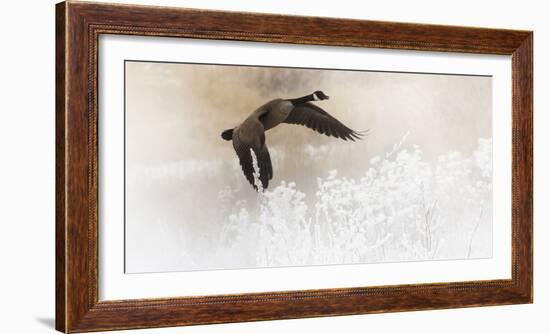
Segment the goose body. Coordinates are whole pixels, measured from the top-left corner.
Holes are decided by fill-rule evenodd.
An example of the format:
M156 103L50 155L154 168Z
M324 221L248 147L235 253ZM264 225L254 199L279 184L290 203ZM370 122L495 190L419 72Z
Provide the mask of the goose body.
M266 131L276 126L285 121L285 120L292 111L293 107L292 103L290 101L278 98L270 101L258 108L250 117L255 117L260 120L263 126L265 131Z
M255 153L259 171L259 179L264 189L268 187L269 181L274 176L270 157L265 138L265 131L273 128L282 123L302 125L320 133L345 140L353 140L360 139L361 134L350 129L319 107L309 102L329 99L322 91L317 91L312 94L297 99L275 99L268 102L258 108L253 112L237 127L222 132L222 139L231 140L240 162L244 175L252 186L257 189L254 178L253 160L251 150Z

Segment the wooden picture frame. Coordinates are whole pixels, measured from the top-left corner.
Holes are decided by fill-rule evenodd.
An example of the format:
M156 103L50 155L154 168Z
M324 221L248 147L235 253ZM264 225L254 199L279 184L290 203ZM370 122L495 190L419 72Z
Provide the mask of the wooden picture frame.
M65 332L77 332L280 319L512 304L533 302L532 196L533 189L533 32L523 31L323 18L274 15L158 7L119 5L66 1L56 5L56 329ZM512 236L511 279L388 286L345 288L191 297L111 301L98 301L98 102L98 37L102 34L157 36L359 47L506 55L512 55Z

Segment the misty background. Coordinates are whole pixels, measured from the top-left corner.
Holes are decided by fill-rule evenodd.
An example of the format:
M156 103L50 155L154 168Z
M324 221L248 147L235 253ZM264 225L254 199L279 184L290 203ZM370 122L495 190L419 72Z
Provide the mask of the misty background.
M322 89L331 100L314 102L356 132L370 129L370 134L361 141L352 142L326 137L302 126L283 124L266 133L266 142L273 162L274 176L270 183L270 190L283 182L293 182L303 196L301 200L307 208L313 208L318 202L319 178L327 178L332 170L347 178L361 178L372 164L372 158L388 155L401 140L403 146L414 144L421 148L421 158L428 163L440 161L442 155L453 151L469 157L479 149L480 138L491 138L491 77L402 73L189 64L128 61L126 65L126 272L141 272L242 267L239 260L212 250L222 242L224 225L236 206L257 212L258 196L243 175L231 143L221 139L220 132L237 125L259 106L274 98L296 98ZM489 256L491 249L491 215L485 213L484 218L488 223L475 227L479 236L472 242L477 256ZM460 258L458 245L449 247L446 258ZM464 232L464 239L471 238L470 232ZM400 259L384 258L387 262ZM245 255L235 252L234 257Z

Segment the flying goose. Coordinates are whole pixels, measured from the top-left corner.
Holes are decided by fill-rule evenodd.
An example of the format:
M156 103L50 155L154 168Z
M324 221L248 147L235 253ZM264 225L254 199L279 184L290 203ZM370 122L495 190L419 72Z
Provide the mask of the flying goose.
M239 159L244 175L252 186L257 190L253 177L254 170L251 149L256 156L259 172L259 178L265 190L273 176L273 171L269 152L265 142L265 132L282 123L302 125L320 133L345 140L352 140L361 139L362 134L350 129L328 113L316 105L309 102L314 101L328 100L329 96L318 90L309 95L293 99L274 99L261 106L252 113L237 127L223 131L221 137L228 141L232 140L233 146Z

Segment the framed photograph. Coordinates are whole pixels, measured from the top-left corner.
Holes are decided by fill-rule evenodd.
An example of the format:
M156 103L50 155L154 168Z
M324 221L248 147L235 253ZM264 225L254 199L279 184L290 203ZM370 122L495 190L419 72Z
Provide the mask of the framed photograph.
M459 27L79 2L67 1L56 6L56 328L63 333L373 313L527 303L533 301L532 200L533 39L530 31Z

